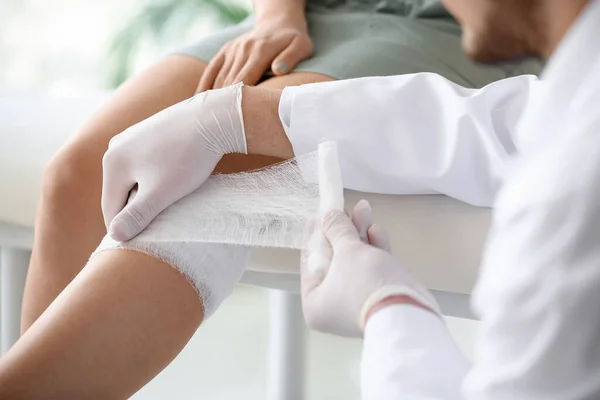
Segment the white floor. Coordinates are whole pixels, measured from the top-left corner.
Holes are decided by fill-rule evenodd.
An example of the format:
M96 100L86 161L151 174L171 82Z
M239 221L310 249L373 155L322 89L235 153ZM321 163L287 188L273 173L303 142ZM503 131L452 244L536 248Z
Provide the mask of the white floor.
M167 369L132 398L136 400L168 399L173 400L201 399L222 400L266 400L265 388L268 316L267 291L249 286L239 286L234 293L223 305L217 314L210 319L196 334L185 349ZM334 399L359 400L358 380L361 344L359 340L345 339L310 331L308 345L307 400L325 400ZM448 327L463 351L470 358L476 322L448 317Z

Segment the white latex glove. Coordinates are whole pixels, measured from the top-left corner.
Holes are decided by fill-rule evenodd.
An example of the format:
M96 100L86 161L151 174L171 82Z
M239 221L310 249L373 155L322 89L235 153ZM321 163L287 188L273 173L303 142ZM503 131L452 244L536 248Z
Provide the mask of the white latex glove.
M102 209L106 226L110 236L115 240L126 241L137 235L164 209L201 186L210 175L223 155L229 153L247 153L246 140L241 105L242 83L233 86L201 93L190 99L180 102L129 128L112 139L103 160L103 180ZM136 198L126 205L129 194L137 183L139 189Z
M362 337L366 318L370 310L383 300L392 296L405 295L441 316L439 308L432 294L397 263L391 255L389 238L383 229L376 225L372 225L372 212L368 203L363 200L354 208L352 220L342 212L336 211L328 212L323 221L323 231L333 250L332 260L325 275L317 271L308 264L312 258L309 253L318 250L309 248L303 252L301 264L302 303L304 315L308 326L312 329L344 336ZM360 240L364 235L368 243Z

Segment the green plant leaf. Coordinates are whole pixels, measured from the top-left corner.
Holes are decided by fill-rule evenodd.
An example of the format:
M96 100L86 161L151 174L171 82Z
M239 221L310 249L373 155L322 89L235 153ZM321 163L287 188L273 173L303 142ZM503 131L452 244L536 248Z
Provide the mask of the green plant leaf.
M202 14L215 15L220 24L224 26L235 24L241 22L250 15L250 11L242 6L230 4L223 0L154 0L146 3L142 9L121 29L114 36L108 49L109 72L107 83L110 88L116 88L126 80L132 72L140 43L149 42L157 46L162 45L174 45L183 38L185 34L197 21L197 16Z

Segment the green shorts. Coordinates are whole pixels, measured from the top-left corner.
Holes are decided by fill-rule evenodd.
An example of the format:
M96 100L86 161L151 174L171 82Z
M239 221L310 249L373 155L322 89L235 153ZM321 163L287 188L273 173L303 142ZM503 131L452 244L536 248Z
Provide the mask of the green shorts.
M293 71L319 73L339 79L345 79L372 76L385 76L425 72L437 73L463 86L476 88L501 79L522 74L538 74L544 65L540 59L529 59L487 66L475 64L462 53L460 40L461 28L455 21L449 18L423 18L405 17L391 14L352 12L307 12L309 32L314 44L314 56L298 64ZM251 17L241 23L209 35L186 47L179 49L175 53L188 55L209 62L224 44L252 28L254 21Z

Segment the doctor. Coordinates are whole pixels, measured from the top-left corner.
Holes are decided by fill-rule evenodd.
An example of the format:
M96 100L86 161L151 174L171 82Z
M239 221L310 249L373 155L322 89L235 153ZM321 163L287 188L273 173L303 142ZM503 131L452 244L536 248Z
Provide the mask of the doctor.
M396 194L442 193L475 205L496 206L492 232L472 305L482 320L476 358L472 367L462 358L449 337L430 294L392 259L384 232L379 227L363 226L371 246L360 241L354 227L343 214L331 213L323 223L334 253L328 274L322 278L303 272L304 312L310 326L323 331L364 337L363 390L366 399L411 398L543 399L584 399L600 397L600 246L596 245L600 215L600 113L600 0L447 0L447 5L464 27L464 48L475 60L490 61L530 54L553 55L544 80L523 76L500 81L478 90L462 88L437 75L425 73L394 77L359 79L286 88L283 92L237 86L210 92L166 110L114 137L104 160L103 214L111 236L122 241L137 235L163 209L200 186L225 152L255 153L287 158L314 150L322 137L337 141L345 187L362 191ZM140 191L135 200L123 208L128 192L137 181ZM362 204L364 215L370 214L368 205ZM344 285L331 285L343 279Z
M446 0L447 5L464 26L464 49L475 58L490 60L511 56L513 50L531 46L530 50L545 55L554 54L543 79L544 83L516 132L520 155L512 162L495 204L493 224L479 279L473 297L473 308L482 320L473 364L469 365L450 338L431 294L403 270L402 265L391 257L388 238L378 226L356 225L342 212L330 212L322 222L334 254L326 277L315 275L303 255L302 292L305 317L313 329L348 336L365 336L361 371L363 399L431 399L576 400L600 398L600 188L600 1L482 1ZM509 117L512 112L500 109L487 117ZM362 203L363 221L371 219L369 206ZM469 135L471 120L463 123L460 135ZM368 243L362 242L357 231L368 229ZM480 168L476 161L480 154L472 153L472 169ZM510 37L521 29L530 35ZM500 26L510 20L515 26Z

